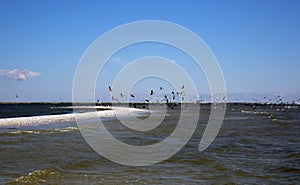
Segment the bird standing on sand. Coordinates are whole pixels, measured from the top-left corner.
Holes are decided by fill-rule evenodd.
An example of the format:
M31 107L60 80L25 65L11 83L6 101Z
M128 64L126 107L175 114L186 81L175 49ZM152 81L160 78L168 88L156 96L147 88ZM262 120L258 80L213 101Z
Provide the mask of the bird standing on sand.
M109 87L109 91L112 92L112 89L110 85Z
M163 87L161 85L160 90L163 90Z

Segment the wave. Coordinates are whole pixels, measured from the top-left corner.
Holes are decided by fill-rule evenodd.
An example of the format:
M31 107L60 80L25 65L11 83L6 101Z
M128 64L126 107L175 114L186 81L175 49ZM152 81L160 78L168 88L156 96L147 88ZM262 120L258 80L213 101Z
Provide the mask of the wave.
M49 133L65 132L69 132L73 131L78 130L78 127L68 127L64 128L58 128L51 130L24 130L12 131L7 134L14 135L30 134L34 134Z
M255 114L270 114L268 112L260 111L261 112L257 111L251 111L245 110L241 110L242 113Z
M57 176L57 171L53 169L47 168L45 169L37 170L28 174L29 175L22 176L9 182L8 184L35 184L46 183L48 179L53 178Z

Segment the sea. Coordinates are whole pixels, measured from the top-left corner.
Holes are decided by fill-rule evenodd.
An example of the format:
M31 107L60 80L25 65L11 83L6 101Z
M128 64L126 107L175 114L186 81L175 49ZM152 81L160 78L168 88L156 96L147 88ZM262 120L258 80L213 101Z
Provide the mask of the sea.
M117 138L129 144L142 145L152 144L163 140L170 135L178 123L178 120L183 109L192 115L198 113L196 107L200 106L200 114L196 130L186 145L177 153L166 160L153 165L143 166L130 166L118 164L103 157L91 148L82 135L75 121L38 125L40 124L16 126L0 126L0 184L300 184L300 106L296 104L270 104L248 103L227 103L224 121L218 135L209 147L201 153L198 149L201 138L208 122L211 108L211 104L183 104L168 109L161 127L147 134L137 133L124 126L120 126L120 122L116 117L106 118L102 120L111 133L117 136L122 135ZM72 113L71 103L0 103L0 119L7 118L68 114ZM141 117L150 115L138 115Z

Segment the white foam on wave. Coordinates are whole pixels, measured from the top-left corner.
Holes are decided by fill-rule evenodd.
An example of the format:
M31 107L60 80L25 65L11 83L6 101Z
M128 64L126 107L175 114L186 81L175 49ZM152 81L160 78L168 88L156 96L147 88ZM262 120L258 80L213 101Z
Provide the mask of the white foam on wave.
M15 135L20 134L38 134L41 132L37 130L20 130L18 131L13 131L9 133L12 134L17 134Z
M16 135L21 134L33 134L48 133L66 132L70 132L73 131L78 130L78 127L68 127L64 128L59 128L52 130L24 130L12 131L8 133L11 134Z
M241 110L242 113L255 114L270 114L268 112L260 111L262 112L255 111Z
M68 127L66 128L62 128L54 129L54 131L63 132L68 132L76 130L78 130L78 127Z
M37 170L29 173L28 175L23 176L19 177L9 183L26 184L37 184L46 183L48 182L44 179L47 177L55 176L57 171L56 171L52 169L47 168L45 169Z
M148 112L147 110L132 108L118 107L114 107L110 110L107 110L94 112L74 113L70 114L50 115L36 116L28 117L6 118L0 119L0 128L3 127L12 127L31 126L46 125L56 123L67 122L71 122L75 121L75 113L76 115L76 119L91 119L97 117L114 117L117 115L115 114L127 116L128 115L132 115L138 113Z

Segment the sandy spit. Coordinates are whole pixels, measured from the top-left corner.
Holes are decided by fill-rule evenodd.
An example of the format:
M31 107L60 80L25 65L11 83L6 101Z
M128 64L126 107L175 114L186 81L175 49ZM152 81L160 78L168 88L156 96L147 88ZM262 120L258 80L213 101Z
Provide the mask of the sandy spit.
M128 116L133 115L137 113L145 113L149 111L142 109L131 108L119 107L112 107L112 109L110 110L106 110L94 112L74 113L69 114L51 115L36 116L28 117L6 118L0 119L0 128L2 127L6 127L10 126L11 127L30 126L47 124L63 122L68 122L75 121L75 113L76 115L76 119L89 119L97 117L115 117L117 113L119 117L120 116Z

